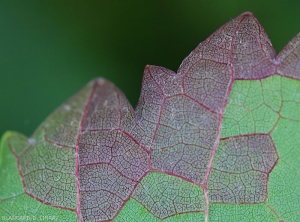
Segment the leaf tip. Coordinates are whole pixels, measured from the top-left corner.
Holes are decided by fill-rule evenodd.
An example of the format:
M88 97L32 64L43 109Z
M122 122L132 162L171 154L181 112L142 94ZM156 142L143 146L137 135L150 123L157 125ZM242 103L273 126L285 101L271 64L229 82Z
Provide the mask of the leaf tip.
M245 12L240 15L241 16L254 16L253 13L248 11L249 12Z
M148 70L153 66L151 65L147 64L144 69L144 73L147 69Z
M90 86L91 86L95 84L100 85L100 86L103 85L108 82L105 78L99 77L100 78L96 78L92 80L87 84Z

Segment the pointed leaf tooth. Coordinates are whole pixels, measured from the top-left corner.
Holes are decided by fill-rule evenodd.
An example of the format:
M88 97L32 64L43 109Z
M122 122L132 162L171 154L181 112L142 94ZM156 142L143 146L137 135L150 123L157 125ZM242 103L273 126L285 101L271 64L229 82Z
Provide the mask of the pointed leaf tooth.
M153 140L157 125L159 121L161 111L165 96L163 91L160 85L155 79L151 73L155 73L156 78L161 79L157 81L162 81L162 78L167 78L172 71L155 66L147 65L144 71L143 79L141 92L138 104L135 111L137 123L131 131L130 131L142 145L148 149L150 149L152 144L152 140Z
M278 72L280 75L290 77L296 79L300 79L300 33L298 33L284 48L277 56L279 65L278 68Z
M260 79L274 74L276 70L276 66L275 61L276 54L274 49L266 33L261 25L253 15L242 15L243 19L241 19L240 23L236 28L236 32L234 38L232 53L232 62L234 67L235 75L234 73L235 79Z

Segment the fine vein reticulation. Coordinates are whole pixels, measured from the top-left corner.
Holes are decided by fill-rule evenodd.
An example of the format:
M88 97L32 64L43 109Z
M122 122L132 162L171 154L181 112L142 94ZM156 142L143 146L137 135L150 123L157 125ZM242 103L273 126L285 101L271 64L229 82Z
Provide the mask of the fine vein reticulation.
M182 63L176 73L165 68L147 65L145 69L139 102L135 110L131 106L122 92L111 83L103 79L94 80L47 118L29 139L21 135L16 135L9 139L10 149L17 158L19 171L26 194L47 205L76 212L79 221L110 221L116 219L128 201L136 201L157 219L168 219L175 215L199 212L207 222L211 213L210 204L214 210L220 204L254 204L266 206L276 219L282 219L272 202L268 202L268 184L270 175L280 158L276 148L276 126L289 120L300 121L288 115L282 102L276 103L275 99L265 99L274 95L262 80L272 78L288 78L298 81L300 77L300 37L299 33L277 56L263 28L251 13L243 13L220 28L206 40L199 45ZM235 92L253 89L261 89L260 106L245 105L240 99L249 97ZM234 88L237 82L254 81L252 85L245 89ZM257 110L266 110L264 120L260 120L255 114ZM280 84L278 94L282 96L282 80L275 80ZM286 100L286 106L300 106ZM260 121L266 121L269 125L265 127L260 125ZM244 116L238 116L237 108L241 109ZM232 91L235 97L230 101Z

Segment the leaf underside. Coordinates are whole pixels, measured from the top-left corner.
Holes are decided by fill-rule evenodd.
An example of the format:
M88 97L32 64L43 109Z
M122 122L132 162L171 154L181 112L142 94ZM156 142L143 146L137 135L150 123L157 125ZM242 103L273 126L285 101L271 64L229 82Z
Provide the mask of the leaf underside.
M295 37L277 56L263 28L252 14L247 11L221 27L186 57L176 73L162 67L146 66L138 105L134 110L122 92L111 83L103 79L97 79L91 82L48 117L29 139L16 132L9 132L3 136L0 151L0 172L5 181L0 183L0 216L5 217L20 215L42 216L52 214L61 220L96 221L253 221L294 221L300 218L300 172L299 138L300 128L300 33Z

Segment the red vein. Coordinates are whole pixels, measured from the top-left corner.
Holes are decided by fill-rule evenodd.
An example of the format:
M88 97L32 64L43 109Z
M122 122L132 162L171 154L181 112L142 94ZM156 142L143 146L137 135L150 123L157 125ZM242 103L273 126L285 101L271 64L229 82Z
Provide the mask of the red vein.
M75 175L77 194L77 203L76 212L78 219L79 222L81 222L82 221L80 209L80 192L79 173L79 145L82 133L84 121L85 121L87 112L91 101L93 96L95 92L96 86L97 88L98 83L96 80L94 84L93 83L93 88L91 93L89 97L86 105L84 110L80 125L79 130L79 131L75 148L76 167L75 171Z
M189 179L183 176L176 174L175 174L172 172L160 170L155 169L151 168L150 171L151 172L156 172L165 174L176 177L188 182L199 186L203 188L204 190L204 185L194 181L194 180Z
M233 87L235 74L232 62L233 60L233 50L234 42L236 35L237 32L242 22L245 18L244 16L240 21L236 28L235 33L235 34L232 38L230 54L230 61L232 74L232 78L229 87L222 109L221 113L219 115L219 124L218 129L217 138L214 145L210 159L207 172L205 176L204 183L204 189L203 187L204 193L205 207L204 211L205 217L205 222L208 222L208 216L209 204L208 195L207 184L210 173L212 169L212 166L214 158L217 148L219 144L221 132L222 124L223 117L226 105L229 98L230 93Z

